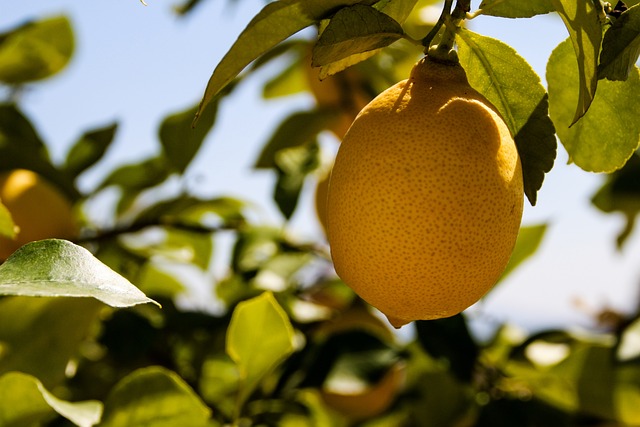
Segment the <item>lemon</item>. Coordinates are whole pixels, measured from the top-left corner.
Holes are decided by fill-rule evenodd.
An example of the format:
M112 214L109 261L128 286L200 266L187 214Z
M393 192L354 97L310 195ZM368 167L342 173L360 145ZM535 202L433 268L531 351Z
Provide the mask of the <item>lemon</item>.
M509 260L518 232L523 209L523 179L519 156L510 132L500 115L487 99L470 87L463 69L459 64L433 60L426 56L415 65L409 78L385 90L360 112L340 145L330 179L326 211L329 243L336 271L342 280L366 301L384 313L395 328L418 319L426 320L452 316L472 305L493 287Z
M9 211L15 224L20 229L14 241L0 236L0 260L4 260L17 249L28 242L50 238L62 238L71 239L77 235L71 203L57 188L34 172L23 169L16 169L0 174L0 199Z

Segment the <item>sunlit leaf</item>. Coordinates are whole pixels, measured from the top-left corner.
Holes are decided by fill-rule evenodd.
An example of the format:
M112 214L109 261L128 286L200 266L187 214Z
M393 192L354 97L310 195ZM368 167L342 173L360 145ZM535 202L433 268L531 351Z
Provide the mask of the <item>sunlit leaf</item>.
M118 125L115 123L99 129L92 130L83 134L80 138L71 148L67 155L64 167L64 172L75 178L102 158L113 139Z
M640 111L640 98L631 94L640 93L640 74L636 68L625 82L600 81L598 94L589 110L580 121L569 127L573 120L573 107L578 100L579 73L575 65L575 57L572 51L570 42L566 40L553 50L547 65L547 77L551 115L560 140L569 154L569 160L585 170L595 172L611 172L622 167L640 145L640 123L635 112Z
M48 391L37 378L23 373L11 372L0 376L0 425L7 426L14 426L31 425L46 420L56 413L64 417L78 427L90 427L95 425L99 422L102 412L102 404L97 401L69 402L57 398Z
M162 121L159 131L159 138L169 163L180 172L184 172L197 153L215 122L218 107L218 103L213 103L205 110L199 120L199 127L192 127L193 118L197 110L197 106L192 107L180 112L169 115Z
M598 66L598 78L602 79L606 78L610 80L626 80L636 66L640 52L640 5L637 5L624 12L614 21L612 25L605 33L602 44L602 51L600 55L600 62Z
M86 340L95 326L94 322L105 305L91 299L61 298L3 297L0 301L0 363L0 373L18 371L36 376L46 387L55 387L66 378L65 372L71 359L78 356L81 344Z
M148 298L127 280L102 263L84 248L64 240L54 239L47 239L26 244L11 255L0 267L0 295L47 296L92 297L114 307L125 307L154 301Z
M218 353L207 357L202 366L202 373L199 379L199 390L205 401L214 405L219 411L223 411L226 417L232 418L234 412L239 383L239 374L236 364L230 359L228 355Z
M557 0L552 0L556 10L562 18L569 33L570 39L575 53L573 67L577 67L578 85L571 90L578 90L578 95L574 104L575 112L569 125L575 124L588 110L595 96L598 80L598 60L602 39L602 26L598 12L593 1Z
M539 224L541 225L529 226L525 226L520 228L516 243L510 259L501 277L501 280L514 270L523 262L534 254L538 249L544 237L547 228L547 224Z
M291 95L303 92L307 89L307 78L300 60L294 61L277 75L266 83L263 88L262 96L266 99L268 99Z
M549 117L547 95L539 77L530 66L513 48L496 39L480 35L461 28L457 37L459 48L460 61L467 74L471 86L485 96L498 109L514 137L522 163L525 193L531 204L535 205L538 191L541 187L546 173L552 168L556 153L555 129Z
M196 119L204 110L207 106L246 66L273 47L299 31L327 17L339 7L363 2L356 0L282 0L269 3L252 19L233 45L216 67L209 81L197 113ZM373 0L366 0L365 4L373 3Z
M11 215L7 208L3 205L0 199L0 236L12 239L16 236L16 228Z
M180 426L201 427L207 426L211 411L185 381L176 374L162 367L149 367L135 371L116 384L105 401L103 420L100 427L127 427L131 426L168 427Z
M375 50L387 46L401 38L404 33L399 23L389 16L372 7L357 4L350 7L346 7L337 12L331 19L328 25L323 31L313 49L312 62L313 67L325 65L345 58L349 56Z
M19 84L39 80L50 76L58 72L66 66L74 52L74 36L69 19L64 16L57 16L37 21L29 22L7 33L0 35L0 81L9 84Z
M531 0L527 1L515 0L483 0L479 6L482 11L482 14L486 15L510 18L527 18L542 14L546 14L555 11L555 8L552 0Z
M233 361L237 364L240 375L240 394L238 400L240 406L256 387L265 375L269 373L276 365L290 355L294 349L294 332L288 317L271 292L265 292L259 296L238 304L233 313L227 333L226 351Z
M176 275L163 270L163 265L159 263L150 262L145 264L140 273L139 280L139 288L148 295L160 297L174 298L179 294L185 291L186 288Z

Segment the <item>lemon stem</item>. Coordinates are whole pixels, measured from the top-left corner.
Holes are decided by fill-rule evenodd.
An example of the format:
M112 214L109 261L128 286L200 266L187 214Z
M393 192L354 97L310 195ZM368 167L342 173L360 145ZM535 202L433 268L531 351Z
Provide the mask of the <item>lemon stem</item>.
M462 21L466 18L467 14L470 10L470 0L457 0L454 10L450 13L451 2L448 2L443 10L443 13L440 18L445 27L441 40L438 44L427 48L426 52L431 57L437 60L448 62L458 62L457 54L454 49L455 35ZM423 39L423 44L426 46ZM437 27L439 32L439 27Z
M422 40L422 45L428 48L435 37L441 28L448 16L450 16L453 0L446 0L444 4L443 9L440 16L438 20L434 26L431 30Z

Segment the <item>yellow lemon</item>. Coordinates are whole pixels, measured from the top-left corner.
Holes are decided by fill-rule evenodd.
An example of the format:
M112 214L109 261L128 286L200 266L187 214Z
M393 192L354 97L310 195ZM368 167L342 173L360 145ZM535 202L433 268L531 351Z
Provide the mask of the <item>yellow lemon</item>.
M486 98L470 87L463 69L458 63L437 62L426 56L415 65L409 78L385 90L359 113L340 146L330 179L327 203L328 238L337 274L362 298L385 314L395 327L420 319L427 320L455 315L476 302L495 284L510 258L518 232L523 209L523 179L519 156L510 131L497 111Z
M71 239L77 235L71 203L57 188L34 172L22 169L17 169L0 174L0 199L12 215L13 220L19 231L14 241L0 236L0 260L4 260L17 249L28 242L50 238L62 238Z

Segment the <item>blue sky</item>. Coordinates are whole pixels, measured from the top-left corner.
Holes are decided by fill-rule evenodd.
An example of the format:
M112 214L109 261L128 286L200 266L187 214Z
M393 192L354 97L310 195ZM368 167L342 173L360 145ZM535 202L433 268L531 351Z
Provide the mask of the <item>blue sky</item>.
M120 126L113 148L86 181L87 188L115 164L133 162L151 155L158 149L157 130L160 121L168 114L190 106L199 100L211 72L243 28L264 4L261 0L208 0L188 18L179 18L172 13L173 1L149 0L146 8L137 0L96 0L89 2L70 0L42 0L18 1L0 0L3 4L0 16L0 32L28 19L63 13L71 18L77 37L76 55L68 68L60 75L34 86L23 95L21 105L51 147L54 159L60 160L70 145L83 131L118 121ZM602 182L602 176L584 172L569 164L563 148L559 147L558 157L553 171L547 176L536 207L526 206L524 224L550 223L547 238L534 258L515 272L495 291L471 312L476 317L529 325L550 325L565 321L588 326L589 320L586 310L576 308L574 301L578 296L593 310L607 305L625 311L634 309L640 277L640 238L635 232L622 253L615 251L615 235L623 225L622 217L602 214L590 206L589 198ZM271 200L273 177L268 173L251 171L250 167L264 142L285 113L309 106L312 99L303 95L266 103L260 100L261 83L275 70L267 68L262 73L243 82L232 97L223 102L218 121L198 160L189 171L198 192L209 195L229 194L247 198L262 207L265 221L277 223L281 220ZM471 30L499 38L516 49L543 78L546 61L554 46L567 36L559 17L545 16L522 20L510 20L479 16L470 23ZM311 209L311 192L307 191L291 227L298 233L312 238L320 234Z

